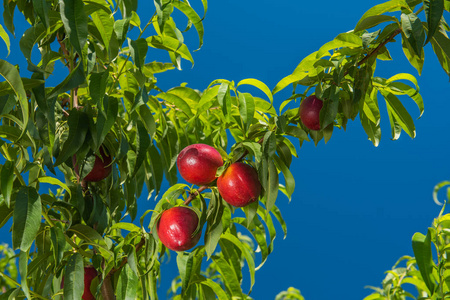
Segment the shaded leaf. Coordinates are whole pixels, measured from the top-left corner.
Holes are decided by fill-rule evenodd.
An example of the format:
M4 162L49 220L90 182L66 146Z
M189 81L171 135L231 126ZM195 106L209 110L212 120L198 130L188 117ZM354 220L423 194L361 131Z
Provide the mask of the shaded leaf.
M23 251L28 251L35 239L39 230L41 222L41 217L42 209L41 200L39 195L35 188L23 186L19 190L15 199L15 205L13 217L14 225L13 223L12 232L13 248Z

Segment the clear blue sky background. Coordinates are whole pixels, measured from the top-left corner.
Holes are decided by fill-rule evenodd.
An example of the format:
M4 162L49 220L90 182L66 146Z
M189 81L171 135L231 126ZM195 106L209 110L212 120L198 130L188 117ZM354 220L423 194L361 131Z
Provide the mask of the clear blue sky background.
M347 131L335 130L332 139L325 145L322 140L316 148L313 143L305 143L292 165L292 170L296 180L296 189L290 204L283 196L277 202L288 225L288 237L283 241L281 231L275 242L275 249L262 269L256 272L256 282L252 296L256 299L273 299L278 292L292 286L300 289L307 300L326 299L361 299L370 293L365 285L380 285L386 271L403 255L412 255L411 238L417 230L424 233L441 208L433 202L431 195L434 185L440 181L450 179L449 136L450 87L449 80L428 45L426 49L424 70L419 82L425 105L425 114L416 123L417 136L413 141L404 132L398 141L391 141L389 122L384 103L380 98L382 135L380 146L376 149L368 139L358 121L349 122ZM158 75L158 85L165 90L185 82L191 87L203 90L214 79L223 78L238 81L247 78L255 78L264 82L272 89L280 79L290 74L301 60L340 33L351 30L365 11L381 1L293 1L248 0L244 1L213 1L209 2L209 9L205 22L205 43L201 50L193 53L195 64L193 69L188 62L183 62L184 71L174 71ZM379 62L375 76L387 78L397 73L406 72L419 76L405 59L399 43L388 45L394 62ZM161 299L165 299L165 293L176 270L174 258L162 270L164 279L160 286ZM150 4L140 1L141 21L146 22L153 11L149 11ZM168 55L151 49L147 61L160 60L169 61ZM193 31L186 34L187 44L194 50L198 45L197 34ZM402 99L414 118L419 117L418 109L410 99ZM17 38L9 60L21 64ZM0 242L10 243L9 226L0 229ZM155 202L139 199L140 211L153 208ZM276 107L291 93L289 87L285 93L276 94ZM3 45L0 50L0 57L5 59L6 53ZM200 1L193 0L193 5L200 8ZM14 21L22 22L21 16L17 15ZM244 280L244 286L248 285L248 275ZM24 31L19 27L17 33Z

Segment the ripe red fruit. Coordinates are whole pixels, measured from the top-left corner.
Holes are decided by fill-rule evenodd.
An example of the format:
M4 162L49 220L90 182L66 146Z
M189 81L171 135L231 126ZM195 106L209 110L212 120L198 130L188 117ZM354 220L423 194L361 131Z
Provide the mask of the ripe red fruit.
M85 266L84 269L84 291L82 297L83 300L95 300L95 296L92 293L90 289L91 284L94 279L98 276L98 274L96 270L93 266ZM63 288L64 284L64 278L63 276L61 284L61 288Z
M303 100L300 105L299 111L299 115L302 122L308 129L313 130L320 130L320 118L319 120L320 111L323 106L323 101L319 99L314 95L311 95Z
M230 165L221 176L220 175L217 181L217 186L220 194L226 202L236 207L243 207L255 201L259 198L261 191L261 187L256 170L250 165L241 162L237 162Z
M223 165L223 161L219 152L214 148L205 144L193 144L183 149L178 155L177 162L178 169L183 179L192 184L201 185L206 185L212 182L216 177L216 172L219 167Z
M185 207L173 207L163 212L157 224L157 230L158 236L162 243L168 248L174 251L184 251L193 248L198 242L201 235L201 230L194 236L192 236L196 229L199 223L199 219L196 213L192 209Z
M101 159L99 156L95 155L95 160L94 165L92 169L84 178L85 181L91 182L95 182L100 181L104 179L111 173L112 167L111 163L112 161L112 157L106 153L102 146L100 148ZM74 166L75 173L79 176L79 167L76 163L76 155L74 155L72 159Z

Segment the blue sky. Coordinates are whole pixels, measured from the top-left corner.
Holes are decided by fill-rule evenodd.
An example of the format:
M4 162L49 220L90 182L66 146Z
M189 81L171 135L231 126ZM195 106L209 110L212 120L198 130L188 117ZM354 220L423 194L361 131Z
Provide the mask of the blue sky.
M251 295L256 299L273 299L278 292L292 286L300 289L307 300L324 299L361 299L371 292L363 286L380 284L385 272L403 255L412 255L411 236L418 231L424 233L441 208L433 202L431 195L434 185L441 181L450 179L449 136L450 87L449 80L428 45L425 49L425 65L422 75L418 79L425 105L424 115L416 123L417 137L413 140L403 133L398 141L391 141L389 122L383 101L380 101L382 116L382 139L379 147L375 148L367 138L359 121L349 122L347 131L336 130L327 145L321 142L316 148L313 143L305 143L299 152L299 158L294 160L291 169L296 180L296 189L291 202L281 196L277 202L288 225L288 235L283 241L280 227L275 249L262 269L256 271L256 282ZM277 1L260 0L234 1L210 1L205 22L204 46L193 54L195 65L192 69L189 62L183 61L183 71L173 71L158 75L158 85L164 90L187 81L189 87L203 90L214 79L222 78L237 81L247 78L255 78L264 82L272 89L280 79L290 74L301 60L340 33L351 30L365 11L381 1ZM404 58L399 42L387 45L395 61L378 63L376 76L387 78L397 73L405 72L419 76ZM162 270L164 280L159 288L163 300L176 266L174 257ZM195 50L199 42L194 30L186 34L187 45ZM418 118L419 111L411 99L402 99L413 117ZM165 54L152 49L149 60L170 60ZM0 228L0 241L10 243L9 228ZM276 107L289 95L290 88L275 96ZM144 211L153 207L154 203L140 198L139 207ZM141 0L142 22L146 22L152 11L147 14L146 6ZM19 63L16 46L8 60ZM3 45L0 49L0 57L5 59L6 53ZM196 0L191 3L199 8L200 1ZM23 21L17 13L15 22ZM244 287L248 284L248 275L244 280ZM18 45L17 39L11 42Z

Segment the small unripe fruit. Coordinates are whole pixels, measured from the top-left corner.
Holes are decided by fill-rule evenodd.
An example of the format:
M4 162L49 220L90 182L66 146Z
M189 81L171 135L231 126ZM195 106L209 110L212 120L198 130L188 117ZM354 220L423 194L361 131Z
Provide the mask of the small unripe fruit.
M111 173L112 167L111 163L112 161L112 157L106 153L102 147L100 147L100 151L101 157L95 155L95 160L94 165L92 169L83 179L89 182L95 182L100 181L104 179ZM75 173L79 176L79 167L76 163L76 155L74 155L72 159L74 166Z
M205 144L193 144L183 149L179 154L177 158L177 164L179 172L183 179L192 184L200 185L207 185L216 179L216 172L219 167L223 165L223 161L219 152L214 148Z
M310 95L312 96L307 97L301 102L299 110L299 115L302 122L308 129L313 130L320 130L320 112L323 106L323 101L319 99L314 95Z
M199 219L196 213L192 209L185 207L172 207L162 213L157 225L157 231L160 241L168 248L174 251L184 251L193 248L198 242L201 236L201 230L194 237L193 234L199 225Z
M243 207L253 202L258 200L262 188L258 178L258 175L255 169L249 165L241 162L237 162L230 165L221 176L220 175L217 181L217 186L220 194L226 202L236 207Z

